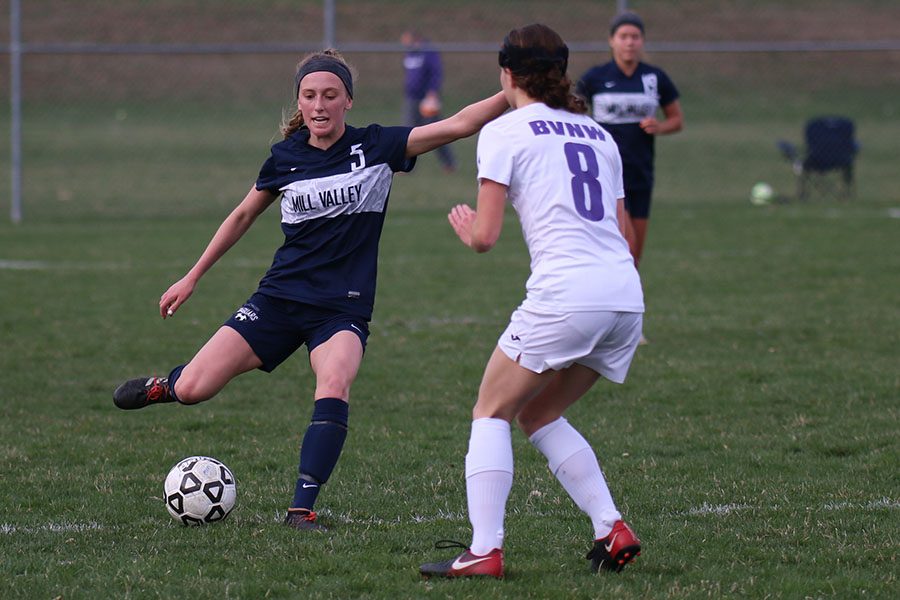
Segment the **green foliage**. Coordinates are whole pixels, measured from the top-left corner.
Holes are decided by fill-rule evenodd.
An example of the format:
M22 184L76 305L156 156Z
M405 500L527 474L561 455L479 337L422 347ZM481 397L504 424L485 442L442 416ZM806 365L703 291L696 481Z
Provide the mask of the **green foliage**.
M327 535L302 534L279 525L296 475L297 448L311 410L312 380L302 351L271 375L252 373L236 380L211 402L192 408L168 405L127 414L112 407L111 392L121 379L162 372L187 359L253 289L280 238L274 214L266 215L210 274L175 319L163 323L155 313L158 296L199 254L222 215L163 212L151 219L47 219L0 225L0 336L0 451L3 473L0 489L0 596L7 598L64 597L337 598L479 597L567 598L826 597L891 597L896 588L898 523L897 369L896 244L898 220L889 216L892 203L873 199L752 207L748 202L658 201L642 273L648 300L646 330L652 344L640 348L626 385L599 384L568 416L595 446L618 503L645 543L644 555L621 575L593 577L583 557L590 545L590 528L521 434L514 435L517 471L507 517L507 581L420 581L416 565L442 556L431 547L436 538L468 539L463 469L470 412L485 359L521 295L529 263L514 215L510 214L499 247L480 257L458 244L444 218L447 207L475 195L471 167L447 177L427 155L413 174L396 177L381 253L380 289L370 346L352 397L351 431L343 457L319 501ZM169 518L159 495L168 467L190 453L224 459L239 479L238 506L226 522L206 529L184 529ZM471 157L471 142L458 149Z

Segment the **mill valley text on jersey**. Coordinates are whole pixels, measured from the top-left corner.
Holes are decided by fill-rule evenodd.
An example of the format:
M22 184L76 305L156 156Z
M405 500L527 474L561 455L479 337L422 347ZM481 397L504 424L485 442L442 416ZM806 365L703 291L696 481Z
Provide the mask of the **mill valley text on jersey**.
M371 320L375 291L378 244L382 229L394 171L411 171L416 161L405 157L409 128L372 125L357 129L348 125L342 138L325 150L308 145L309 131L303 128L272 147L272 154L261 169L256 187L281 195L281 225L286 241L276 252L272 266L260 283L259 291L268 295L340 310Z
M312 191L295 192L288 187L283 193L282 210L291 213L304 213L322 208L326 208L361 203L364 199L362 195L363 183L331 189L318 191L317 198Z

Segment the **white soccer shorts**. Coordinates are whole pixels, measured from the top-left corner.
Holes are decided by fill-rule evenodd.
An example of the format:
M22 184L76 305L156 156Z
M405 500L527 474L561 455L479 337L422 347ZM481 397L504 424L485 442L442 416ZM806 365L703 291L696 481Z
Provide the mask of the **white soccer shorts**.
M512 315L508 326L498 341L498 346L510 358L529 370L539 373L549 369L560 370L577 363L592 369L611 381L618 383L624 382L642 332L642 313L605 311L562 313L545 313L526 308L523 303Z

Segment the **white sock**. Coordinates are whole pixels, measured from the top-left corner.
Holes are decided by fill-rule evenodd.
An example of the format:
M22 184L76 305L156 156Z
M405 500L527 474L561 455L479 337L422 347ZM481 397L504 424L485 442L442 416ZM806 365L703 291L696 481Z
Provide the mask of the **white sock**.
M600 539L608 535L616 521L622 518L616 508L594 452L583 436L568 423L565 418L561 417L536 431L529 439L532 443L548 460L548 466L579 508L591 518L595 539Z
M466 480L469 517L473 528L473 535L470 551L477 555L485 555L495 548L502 548L504 535L503 527L506 501L510 492L513 478L513 459L510 426L504 419L483 418L474 420L472 424L468 453L466 457Z

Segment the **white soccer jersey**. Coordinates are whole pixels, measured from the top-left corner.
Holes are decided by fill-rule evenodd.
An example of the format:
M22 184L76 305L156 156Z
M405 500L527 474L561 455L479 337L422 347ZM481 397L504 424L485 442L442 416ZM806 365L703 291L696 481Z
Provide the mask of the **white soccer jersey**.
M478 178L491 180L508 187L507 196L518 214L531 258L531 274L526 284L528 305L542 310L575 312L606 310L628 312L644 312L641 284L626 242L620 232L616 213L617 199L624 197L621 160L613 137L589 117L551 108L542 103L534 103L510 112L483 127L478 140Z

